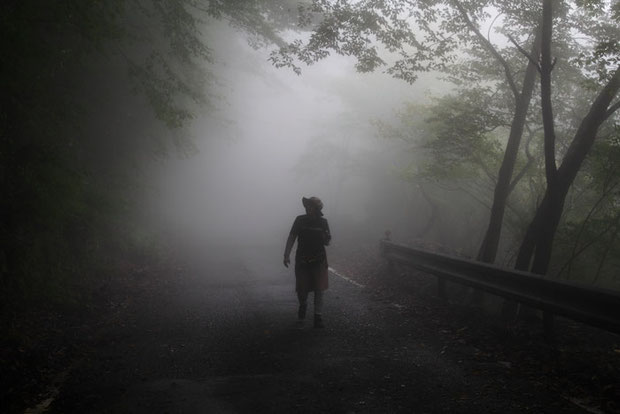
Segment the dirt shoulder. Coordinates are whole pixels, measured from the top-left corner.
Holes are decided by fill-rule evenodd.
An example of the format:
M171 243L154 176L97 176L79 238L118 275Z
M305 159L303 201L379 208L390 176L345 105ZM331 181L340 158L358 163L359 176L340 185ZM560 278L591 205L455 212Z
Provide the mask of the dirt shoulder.
M177 265L175 261L157 259L149 263L125 261L114 274L97 282L95 286L84 287L84 294L77 303L63 304L38 304L27 309L13 310L2 318L0 341L0 405L5 413L22 413L29 408L32 413L43 412L71 371L97 344L110 328L126 317L127 310L133 302L139 302L141 297L157 294L166 284L166 280Z
M359 249L352 249L343 254L334 255L332 265L367 287L367 291L379 300L399 303L404 317L417 319L428 333L437 333L445 339L441 353L481 376L491 376L507 383L516 379L533 384L556 396L590 412L620 413L620 336L563 318L557 318L554 340L550 342L544 335L540 320L521 321L508 328L499 319L500 299L490 295L486 296L484 306L470 306L467 299L471 292L457 284L449 284L449 300L445 301L437 298L436 277L402 267L389 271L384 261L379 257L377 246L370 245Z

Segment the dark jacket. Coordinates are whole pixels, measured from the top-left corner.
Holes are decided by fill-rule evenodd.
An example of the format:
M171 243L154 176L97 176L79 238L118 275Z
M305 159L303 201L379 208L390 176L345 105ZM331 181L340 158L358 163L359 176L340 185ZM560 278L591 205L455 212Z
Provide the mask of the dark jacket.
M285 256L289 256L293 245L296 239L298 244L295 259L296 265L310 265L315 263L324 261L326 258L325 246L329 244L331 237L329 226L326 218L306 215L299 215L295 220L290 231L285 250Z

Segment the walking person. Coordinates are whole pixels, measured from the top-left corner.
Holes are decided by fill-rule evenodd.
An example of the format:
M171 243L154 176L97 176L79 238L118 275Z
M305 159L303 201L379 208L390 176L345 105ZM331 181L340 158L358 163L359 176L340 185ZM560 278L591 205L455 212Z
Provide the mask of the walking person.
M328 287L328 267L325 247L330 243L331 236L327 220L322 216L323 203L318 197L307 198L303 197L302 202L307 214L297 216L293 224L288 237L284 253L284 266L288 267L290 263L290 253L295 242L297 239L297 247L295 259L296 290L299 302L298 318L301 322L305 319L309 292L314 292L314 328L323 328L322 312L323 300L323 293Z

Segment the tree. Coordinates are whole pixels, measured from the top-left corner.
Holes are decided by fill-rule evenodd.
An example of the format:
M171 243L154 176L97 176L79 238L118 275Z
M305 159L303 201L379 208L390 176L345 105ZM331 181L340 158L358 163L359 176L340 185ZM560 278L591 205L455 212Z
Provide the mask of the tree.
M611 284L617 278L613 268L617 255L618 244L617 240L618 228L618 201L620 181L620 148L618 144L617 131L607 125L601 131L578 175L567 198L563 220L564 224L560 227L554 241L553 266L547 273L555 273L557 278L577 280L587 283ZM592 269L597 269L593 274Z
M543 199L527 231L519 250L515 267L521 270L530 270L535 273L546 274L549 265L554 237L562 215L566 196L597 136L600 127L606 121L620 108L620 102L614 100L620 89L620 53L617 36L620 30L620 25L608 27L609 33L615 33L615 39L607 39L595 47L593 60L599 68L599 81L602 85L585 116L580 123L566 152L559 167L556 166L556 146L555 123L551 95L552 91L551 76L554 65L551 54L553 24L554 26L553 3L549 0L543 0L542 44L540 61L542 114L545 131L544 139L545 145L545 166L547 186ZM616 3L616 16L619 10ZM602 58L603 64L598 60Z
M293 2L263 1L168 0L49 1L35 0L17 1L11 0L0 5L0 45L2 63L0 70L0 188L4 197L0 210L0 284L4 306L15 305L26 297L61 296L67 280L77 280L102 255L92 250L103 242L118 243L123 237L119 234L126 226L119 217L127 217L127 200L134 196L137 184L132 165L151 151L149 138L155 135L144 127L156 117L167 130L171 145L184 146L188 141L177 131L193 119L197 107L212 104L216 98L209 89L211 51L202 29L219 18L246 32L253 45L280 43L279 30L292 25L296 18ZM95 129L99 126L124 124L119 134L104 135ZM94 104L102 96L120 101ZM86 119L97 119L97 126L89 125ZM128 115L119 120L118 112ZM131 96L132 89L140 98Z
M514 8L508 3L486 2L472 3L454 0L446 1L402 2L395 4L388 2L315 2L313 10L327 16L317 26L307 45L297 40L271 57L276 66L289 66L298 72L293 56L308 64L327 56L330 50L358 58L357 69L362 72L374 70L381 65L388 65L380 56L374 38L389 52L400 54L400 58L387 57L395 59L385 72L409 82L415 81L419 72L438 70L448 73L457 84L493 85L505 84L512 96L511 101L503 102L512 117L504 155L496 182L489 224L477 258L492 263L496 257L507 200L516 183L512 179L521 140L536 79L536 65L517 53L522 34L526 34L524 42L531 44L531 53L537 54L539 42L537 17L528 6ZM502 30L504 34L515 46L501 49L483 35L477 22L488 19L487 8L493 5L500 9L507 23ZM456 64L458 52L464 47L472 58L461 65ZM516 70L511 66L524 66L523 71ZM492 66L481 63L494 61ZM521 80L517 73L523 73Z
M462 89L455 93L434 99L430 105L408 103L398 113L397 122L375 121L378 132L383 138L401 142L407 150L402 154L408 158L398 163L401 167L400 177L411 184L431 208L430 218L417 237L422 238L441 227L441 216L460 217L466 203L462 196L466 194L478 209L486 214L492 205L490 197L495 181L494 172L501 161L501 138L508 120L503 111L492 102L491 94L483 88ZM439 202L438 198L451 198L458 200L462 202ZM453 239L451 244L448 237L442 241L457 249ZM461 208L453 208L457 204Z
M295 41L271 57L277 66L289 66L299 72L294 57L307 64L328 56L331 51L357 58L357 69L363 72L387 65L386 73L413 83L419 72L434 70L449 71L449 67L457 60L456 51L465 46L474 58L464 66L470 70L458 74L462 82L479 81L485 72L502 73L515 101L507 106L512 112L511 128L495 191L490 223L479 256L480 260L491 261L495 258L507 197L514 186L513 174L517 151L526 122L537 71L541 72L541 95L545 133L545 157L548 174L548 188L538 212L527 233L517 263L522 269L536 247L535 270L546 271L553 234L558 225L564 198L599 127L618 107L609 99L616 91L614 70L617 64L618 35L617 28L618 6L599 1L574 4L561 3L561 12L557 16L558 38L570 57L581 53L584 59L572 59L570 64L582 73L592 71L607 76L608 82L578 130L556 175L554 162L556 149L549 121L550 94L550 17L545 12L541 15L539 2L509 2L469 2L454 0L411 2L359 1L315 2L313 10L327 16L317 23L312 35L307 42ZM503 33L513 46L499 50L482 33L477 22L488 20L487 9L494 6L504 17ZM517 50L521 53L522 79L520 89L511 65ZM574 41L575 33L587 35L589 45ZM378 43L387 53L385 59L381 58ZM528 34L529 40L524 40L522 34ZM539 49L543 55L539 64ZM487 65L492 60L496 65Z

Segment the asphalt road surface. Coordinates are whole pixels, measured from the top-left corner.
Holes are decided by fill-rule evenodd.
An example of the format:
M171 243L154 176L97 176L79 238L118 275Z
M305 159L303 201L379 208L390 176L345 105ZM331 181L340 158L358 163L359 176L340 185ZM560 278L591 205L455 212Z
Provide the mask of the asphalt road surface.
M313 329L310 318L304 325L297 322L293 270L282 267L280 247L271 249L248 248L241 251L211 251L210 257L194 260L146 289L135 293L118 311L119 317L105 326L92 340L92 345L62 376L49 412L60 413L449 413L585 412L565 399L547 392L541 384L510 376L507 365L499 362L479 373L480 368L444 354L445 344L440 333L429 332L414 311L382 298L368 289L331 273L324 309L325 329Z

